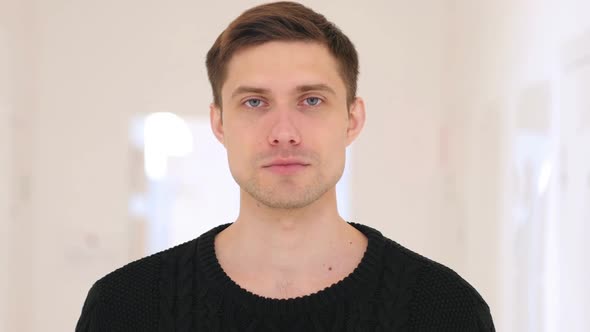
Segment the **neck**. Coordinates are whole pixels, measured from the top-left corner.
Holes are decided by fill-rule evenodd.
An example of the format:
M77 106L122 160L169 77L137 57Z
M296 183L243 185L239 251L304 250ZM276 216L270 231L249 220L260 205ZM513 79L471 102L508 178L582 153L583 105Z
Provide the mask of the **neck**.
M240 215L236 221L217 236L215 244L220 262L231 276L248 280L250 275L275 280L297 281L321 274L339 275L336 280L352 271L361 258L367 244L366 237L343 220L337 212L335 191L329 192L305 208L289 211L272 209L258 203L248 202L249 198L242 197Z
M310 245L309 240L324 240L315 243L320 244L331 238L339 235L337 231L347 226L342 217L338 215L335 190L330 190L317 200L307 206L297 209L274 209L255 201L251 196L242 191L241 196L240 213L233 226L240 232L235 232L235 236L248 241L249 246L256 244L280 251L289 251L293 249L302 249Z

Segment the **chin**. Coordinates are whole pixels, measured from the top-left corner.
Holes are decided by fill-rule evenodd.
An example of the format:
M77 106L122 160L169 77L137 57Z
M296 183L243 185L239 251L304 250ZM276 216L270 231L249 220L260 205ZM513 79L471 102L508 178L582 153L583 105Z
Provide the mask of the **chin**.
M314 201L309 202L307 201L288 201L284 200L286 201L261 201L261 203L270 208L277 209L291 210L296 209L300 209L310 205L310 204L314 202Z

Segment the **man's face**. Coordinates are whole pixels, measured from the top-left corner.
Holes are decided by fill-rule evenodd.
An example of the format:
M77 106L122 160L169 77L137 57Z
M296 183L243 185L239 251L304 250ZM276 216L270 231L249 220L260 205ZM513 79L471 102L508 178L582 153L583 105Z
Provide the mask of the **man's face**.
M314 202L336 185L343 172L345 161L345 150L358 134L364 122L364 108L359 98L351 106L352 115L349 119L345 85L338 71L337 63L326 47L318 43L300 42L269 42L258 46L250 47L237 52L228 64L227 77L221 91L223 112L212 104L211 111L211 120L214 133L227 150L230 171L242 190L259 202L271 208L291 209L304 207ZM272 164L291 164L283 166Z

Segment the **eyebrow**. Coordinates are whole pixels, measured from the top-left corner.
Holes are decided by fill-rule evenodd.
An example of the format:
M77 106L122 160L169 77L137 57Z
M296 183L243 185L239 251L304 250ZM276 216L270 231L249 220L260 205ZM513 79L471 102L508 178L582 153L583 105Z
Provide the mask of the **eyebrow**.
M253 87L249 86L239 86L239 87L235 89L231 96L232 99L238 95L240 94L251 93L262 94L266 94L270 92L270 90L262 88Z
M296 91L299 93L303 93L311 91L324 91L330 93L334 95L336 94L334 90L329 86L320 82L319 84L315 84L301 85L296 87ZM250 86L240 86L235 89L231 96L232 99L238 95L247 93L266 94L270 93L270 90L262 88Z
M296 88L297 92L302 93L312 91L321 91L328 92L334 95L336 94L334 90L329 86L325 84L321 83L319 84L303 85L299 86Z

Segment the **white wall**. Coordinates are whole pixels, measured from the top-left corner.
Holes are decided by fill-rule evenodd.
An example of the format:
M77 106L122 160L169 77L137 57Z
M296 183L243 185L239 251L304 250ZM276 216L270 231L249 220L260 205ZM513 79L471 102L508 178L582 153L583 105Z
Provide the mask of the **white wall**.
M562 55L565 45L588 30L590 5L587 1L467 1L457 0L451 2L449 56L448 78L454 80L447 90L449 98L444 117L455 133L452 145L456 148L455 161L457 197L456 204L448 206L447 217L457 217L463 222L466 241L464 261L461 269L469 280L473 280L488 300L500 331L525 331L534 326L533 331L581 331L588 324L587 317L563 315L581 302L574 298L562 298L563 306L559 305L559 289L565 286L579 288L580 284L573 284L565 278L560 280L558 270L569 274L563 260L571 254L583 260L579 253L565 252L559 247L573 239L565 237L559 238L559 233L566 228L570 220L559 218L560 174L559 159L562 149L560 131L573 131L571 126L559 127L559 120L572 110L560 107L559 101L562 90ZM513 243L517 238L514 210L520 198L517 191L519 178L514 173L516 160L513 150L518 142L518 135L527 130L526 126L538 126L534 131L548 138L545 152L557 166L546 201L537 209L547 216L539 227L542 252L529 254L540 259L541 275L532 275L533 280L524 280L529 284L540 281L538 304L529 304L520 294L526 294L517 284L515 270L521 270L519 257L526 248L520 248ZM535 312L538 316L535 322L526 322L526 312ZM579 147L590 144L578 140Z
M455 236L458 225L454 220L441 220L441 184L444 161L439 140L441 123L444 47L447 37L445 21L446 4L440 1L396 1L391 2L376 2L357 8L331 8L324 12L344 15L334 18L351 37L360 53L361 65L359 92L367 101L367 123L364 131L354 146L352 200L354 204L354 214L358 221L374 225L391 238L427 256L454 266L457 252Z
M19 328L29 330L29 323L31 299L30 285L31 277L31 249L30 188L31 150L30 140L32 123L31 118L36 93L31 89L34 84L34 71L35 63L31 57L32 51L31 39L33 32L31 9L28 2L12 0L0 1L0 218L0 294L0 330L5 331L15 330L14 323L20 321Z
M10 239L12 220L10 216L10 209L12 185L11 181L12 169L12 127L10 123L12 108L9 104L9 99L8 92L12 84L7 74L9 71L11 61L8 57L9 53L8 38L8 30L6 26L0 25L0 74L0 106L0 183L4 185L0 185L0 227L3 231L0 236L0 270L3 271L0 275L0 293L5 294L7 290L7 286L9 281L7 272L9 268L8 260L10 259L8 254L11 247ZM0 330L6 330L6 309L7 305L6 301L0 301ZM0 6L0 10L6 9Z

